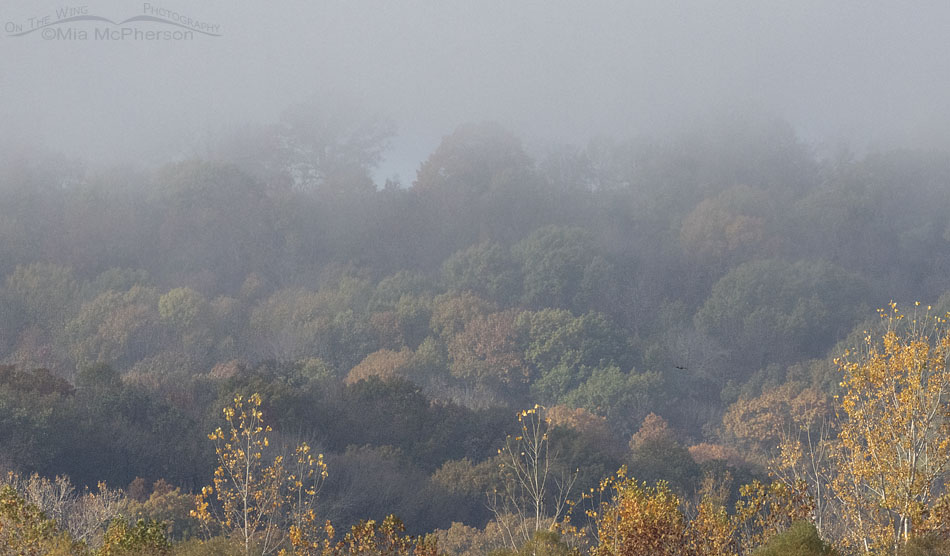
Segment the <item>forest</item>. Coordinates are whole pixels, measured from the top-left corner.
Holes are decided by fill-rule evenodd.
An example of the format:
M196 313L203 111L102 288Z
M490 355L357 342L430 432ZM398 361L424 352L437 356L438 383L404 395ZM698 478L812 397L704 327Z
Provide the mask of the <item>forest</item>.
M373 180L394 130L386 120L321 114L305 104L287 110L277 123L244 126L214 139L202 155L152 166L97 166L40 148L15 147L0 153L0 554L173 555L221 554L588 555L950 554L950 324L950 156L940 151L818 149L780 119L736 115L665 135L530 149L498 123L465 123L444 137L410 182Z

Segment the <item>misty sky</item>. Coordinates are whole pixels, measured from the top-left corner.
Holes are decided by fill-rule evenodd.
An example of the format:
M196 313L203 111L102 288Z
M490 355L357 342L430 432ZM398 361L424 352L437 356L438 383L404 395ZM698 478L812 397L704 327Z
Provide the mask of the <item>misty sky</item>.
M398 173L410 184L421 161L461 122L498 120L530 143L564 142L583 145L594 135L634 136L676 129L710 112L747 108L786 119L809 141L835 143L848 140L856 149L950 145L950 2L713 2L399 1L158 1L151 4L220 27L220 38L201 35L182 41L95 40L93 30L107 24L84 22L61 26L88 30L88 40L44 39L39 32L12 38L10 22L21 25L65 7L87 6L87 13L119 21L142 14L145 3L124 1L65 3L30 0L6 0L0 4L0 106L4 142L27 142L107 164L132 158L148 165L175 157L201 155L210 137L247 122L271 122L289 105L314 98L392 117L400 132L378 175ZM143 23L141 29L165 29L164 25Z

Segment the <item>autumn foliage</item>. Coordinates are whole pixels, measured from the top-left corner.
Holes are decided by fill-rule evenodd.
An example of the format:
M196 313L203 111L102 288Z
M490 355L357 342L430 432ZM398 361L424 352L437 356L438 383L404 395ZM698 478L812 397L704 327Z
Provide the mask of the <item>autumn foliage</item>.
M208 436L214 442L219 464L214 473L214 486L205 486L196 497L196 508L193 513L210 531L220 531L239 540L246 554L270 554L283 544L289 527L298 526L305 520L312 521L314 499L327 473L322 454L314 456L306 443L300 444L287 462L281 454L275 455L269 464L265 460L265 451L269 446L268 434L273 429L263 423L260 394L254 394L245 399L239 395L234 398L233 405L223 409L228 431L217 429Z
M849 545L874 551L895 552L901 544L941 524L927 518L932 506L943 491L950 469L950 333L946 319L916 307L913 315L905 316L893 302L889 311L881 311L886 330L879 342L868 335L860 351L846 354L841 360L844 393L840 400L841 431L839 435L840 449L835 460L839 470L834 485L842 504L842 517L847 520Z
M595 556L638 556L642 555L697 556L727 556L750 553L765 541L788 528L793 522L807 518L813 509L803 488L793 491L777 481L767 485L757 482L743 487L735 508L730 511L718 500L711 496L704 496L696 505L691 505L671 490L667 483L661 481L651 486L628 476L625 468L604 480L590 496L601 498L600 503L586 513L594 522L593 534L596 540L591 552Z
M0 153L0 472L14 470L0 523L0 553L75 551L167 551L180 555L406 553L432 550L422 535L433 531L458 553L561 554L577 551L743 555L815 536L847 554L901 554L938 547L950 536L947 322L950 292L949 158L902 152L831 161L812 156L791 130L738 121L736 134L699 132L688 140L601 142L532 160L516 138L494 126L465 126L446 138L410 187L373 188L372 171L356 166L379 156L376 148L335 151L316 137L333 129L301 115L254 136L238 159L175 162L153 170L73 169L43 155ZM935 310L884 311L881 330L861 321L884 292L934 299ZM342 173L311 157L349 158ZM597 487L624 464L630 475ZM815 527L783 537L799 519ZM890 210L899 185L901 211Z

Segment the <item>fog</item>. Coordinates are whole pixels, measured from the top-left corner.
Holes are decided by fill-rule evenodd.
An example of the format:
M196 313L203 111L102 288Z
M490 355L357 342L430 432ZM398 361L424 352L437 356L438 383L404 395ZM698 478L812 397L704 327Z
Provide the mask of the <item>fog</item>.
M36 541L32 552L114 553L116 544L154 542L154 554L317 552L474 555L631 553L654 540L614 525L645 523L676 553L769 553L798 536L768 536L809 515L840 554L879 550L947 554L948 505L950 384L950 231L950 2L647 2L488 0L133 1L1 0L0 10L0 534L5 555ZM880 443L902 446L893 460L868 463L861 454L884 453ZM402 538L391 514L438 547ZM900 507L929 519L895 529ZM662 510L656 519L637 515L629 500ZM936 454L918 469L899 454ZM614 548L609 530L643 544ZM878 493L885 475L899 491Z
M3 46L0 55L0 115L6 141L41 146L95 162L161 163L171 158L201 156L214 137L247 123L275 121L286 107L309 99L332 110L353 110L390 117L398 131L376 178L397 174L410 184L421 161L461 122L493 120L509 128L531 146L564 143L583 145L596 136L624 137L663 134L715 114L756 113L787 120L802 138L818 147L846 143L856 150L950 145L950 57L946 56L950 4L924 1L911 7L897 2L519 2L497 1L441 2L256 2L215 0L196 3L89 2L84 4L15 0L0 7ZM216 36L197 33L189 40L102 40L93 33L109 23L83 20L49 27L88 31L85 41L35 32L13 36L47 15L56 21L58 9L84 7L77 11L118 22L159 8L218 26ZM139 30L163 30L168 25L138 21Z

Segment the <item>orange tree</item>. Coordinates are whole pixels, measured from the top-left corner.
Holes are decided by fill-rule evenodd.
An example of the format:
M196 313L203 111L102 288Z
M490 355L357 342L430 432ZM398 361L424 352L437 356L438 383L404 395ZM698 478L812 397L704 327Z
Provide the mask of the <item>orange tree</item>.
M651 486L627 476L623 467L615 476L606 478L589 496L607 498L586 513L592 520L595 545L591 551L592 556L731 556L749 554L766 540L786 530L795 522L807 518L813 509L802 484L793 489L778 480L766 486L756 481L742 487L740 499L731 515L715 496L705 495L696 507L684 504L663 480Z
M627 476L624 467L616 475L603 480L593 494L610 498L586 512L592 520L595 545L591 551L592 556L734 556L737 552L736 526L724 507L706 496L696 508L691 520L685 515L683 502L669 487L665 481L659 481L653 487Z
M688 553L689 543L687 532L688 523L680 509L680 500L662 480L653 488L625 476L624 469L616 477L605 480L600 487L602 492L613 491L613 500L609 503L604 503L601 508L588 511L588 515L596 520L596 545L592 551L592 556L601 556L676 555Z

